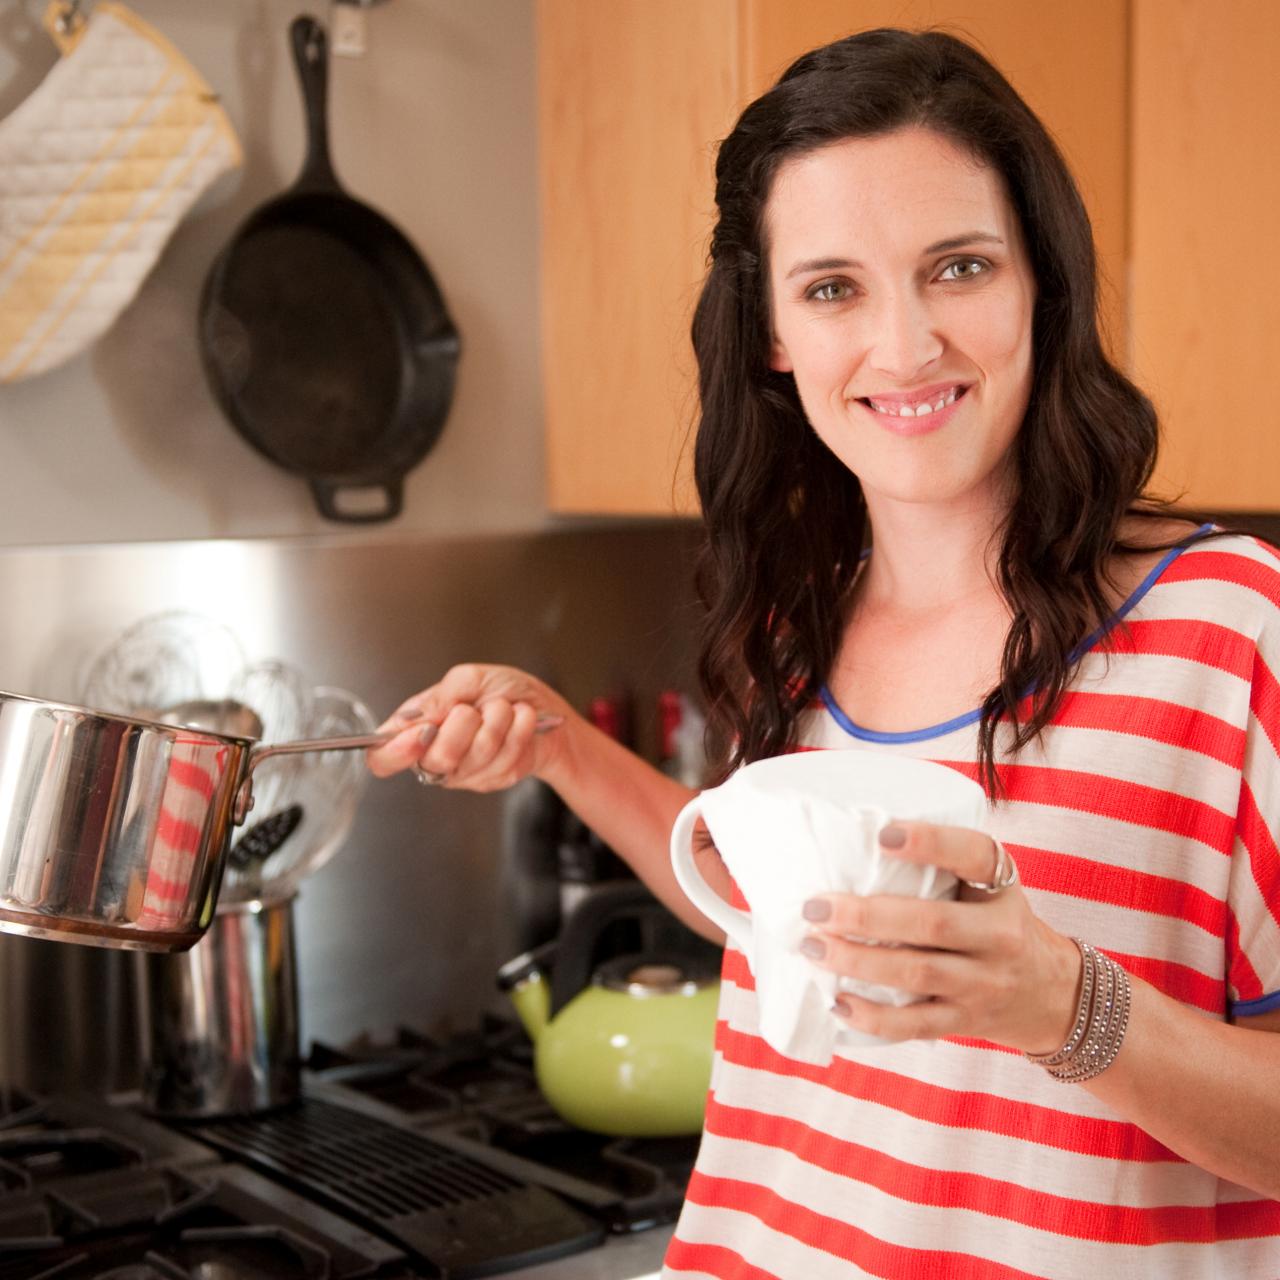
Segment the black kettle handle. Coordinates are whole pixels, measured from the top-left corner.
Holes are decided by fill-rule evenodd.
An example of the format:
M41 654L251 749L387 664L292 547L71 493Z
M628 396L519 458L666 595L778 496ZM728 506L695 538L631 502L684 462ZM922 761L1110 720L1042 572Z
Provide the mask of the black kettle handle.
M295 65L302 93L306 122L306 155L302 169L294 185L296 189L320 189L341 190L331 161L327 117L328 75L328 42L325 30L316 19L307 14L294 19L289 29Z
M579 903L568 917L557 944L551 982L551 1010L552 1016L590 983L592 975L595 944L608 926L620 920L637 920L643 924L646 917L653 917L656 923L670 918L670 913L640 881L622 880L597 885Z

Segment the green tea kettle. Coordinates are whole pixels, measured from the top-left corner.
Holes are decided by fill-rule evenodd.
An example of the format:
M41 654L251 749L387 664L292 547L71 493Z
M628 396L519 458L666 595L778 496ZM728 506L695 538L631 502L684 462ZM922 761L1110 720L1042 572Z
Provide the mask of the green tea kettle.
M638 881L597 885L579 903L566 922L559 939L513 959L499 969L498 984L506 992L534 1044L534 1069L540 1089L561 1118L583 1129L611 1135L656 1137L696 1133L701 1129L710 1076L719 985L716 978L719 950L684 928ZM630 927L641 949L596 962L600 942L620 936L620 926Z

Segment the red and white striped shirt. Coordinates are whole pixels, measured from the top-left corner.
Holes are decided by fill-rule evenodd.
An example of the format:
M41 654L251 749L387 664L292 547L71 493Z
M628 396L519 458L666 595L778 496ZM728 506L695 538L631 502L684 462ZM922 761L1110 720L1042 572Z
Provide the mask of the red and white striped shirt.
M1189 1164L1080 1088L1059 1083L1015 1052L984 1042L959 1039L840 1049L826 1067L782 1057L759 1038L753 980L742 953L730 946L725 955L717 1048L703 1141L663 1274L675 1280L847 1280L851 1277L1091 1280L1276 1280L1280 1275L1280 1204ZM1212 1020L1280 1008L1280 554L1251 539L1230 536L1167 555L1119 611L1125 621L1089 646L1070 691L1041 739L1000 769L1008 798L993 808L993 830L1015 858L1032 909L1055 930L1091 941L1138 976ZM883 752L932 759L976 777L977 713L913 734L862 731L828 700L806 714L801 740L805 747Z

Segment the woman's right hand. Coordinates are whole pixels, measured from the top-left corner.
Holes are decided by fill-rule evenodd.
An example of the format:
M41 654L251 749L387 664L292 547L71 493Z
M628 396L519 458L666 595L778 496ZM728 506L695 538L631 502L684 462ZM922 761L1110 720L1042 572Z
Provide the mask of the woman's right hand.
M569 704L545 683L514 667L466 663L450 669L439 682L408 698L380 728L397 732L390 741L367 752L368 767L377 777L387 777L410 768L418 769L440 785L482 792L504 789L554 763L561 751L559 724L575 714ZM539 721L547 732L538 733Z

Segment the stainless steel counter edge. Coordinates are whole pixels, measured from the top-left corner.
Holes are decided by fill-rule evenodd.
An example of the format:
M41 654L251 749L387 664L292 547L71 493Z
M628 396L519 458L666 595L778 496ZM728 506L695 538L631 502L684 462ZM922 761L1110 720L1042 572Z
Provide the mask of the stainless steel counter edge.
M658 1280L667 1246L674 1232L674 1225L667 1225L623 1236L609 1236L604 1245L573 1256L503 1274L502 1280Z

